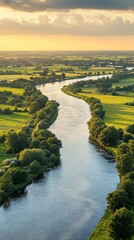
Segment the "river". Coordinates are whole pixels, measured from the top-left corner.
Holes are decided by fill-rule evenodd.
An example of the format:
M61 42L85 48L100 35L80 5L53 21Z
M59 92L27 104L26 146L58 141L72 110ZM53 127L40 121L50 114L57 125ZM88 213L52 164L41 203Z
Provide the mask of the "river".
M61 90L62 87L77 80L68 80L64 82L50 83L39 87L43 94L54 100L58 101L60 104L58 117L54 124L49 129L62 141L63 147L61 150L61 165L55 169L46 174L45 178L27 187L27 192L19 198L11 200L10 204L6 209L3 205L0 209L0 239L3 240L81 240L87 240L97 223L104 213L106 206L106 196L116 188L119 181L115 167L115 163L105 159L101 151L98 151L93 144L89 143L89 134L86 122L90 119L90 113L88 105L82 100L64 94Z

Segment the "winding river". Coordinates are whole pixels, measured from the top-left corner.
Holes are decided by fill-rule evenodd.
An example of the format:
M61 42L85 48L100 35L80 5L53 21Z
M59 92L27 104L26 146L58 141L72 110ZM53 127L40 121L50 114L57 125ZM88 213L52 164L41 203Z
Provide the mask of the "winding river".
M97 223L104 213L106 206L106 198L107 194L115 189L119 180L115 168L115 163L106 160L101 151L97 151L93 145L88 142L89 134L87 124L86 124L90 117L90 113L88 105L83 101L64 94L60 89L64 86L78 80L68 80L68 81L52 84L48 84L39 87L43 94L47 95L50 99L54 99L60 103L59 111L59 115L57 119L50 129L62 141L63 147L61 150L61 165L57 168L47 173L46 177L36 183L34 183L27 187L27 192L19 198L13 199L8 207L0 207L0 239L5 240L87 240Z

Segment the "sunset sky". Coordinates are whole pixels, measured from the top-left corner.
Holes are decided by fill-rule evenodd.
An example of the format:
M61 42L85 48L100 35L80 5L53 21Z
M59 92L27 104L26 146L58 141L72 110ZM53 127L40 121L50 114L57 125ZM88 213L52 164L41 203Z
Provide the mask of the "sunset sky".
M134 0L0 0L0 50L134 50Z

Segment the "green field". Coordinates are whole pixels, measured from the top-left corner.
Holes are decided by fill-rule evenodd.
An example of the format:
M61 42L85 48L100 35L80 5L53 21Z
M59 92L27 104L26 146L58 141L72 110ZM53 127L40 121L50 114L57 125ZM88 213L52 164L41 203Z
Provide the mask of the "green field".
M9 91L13 93L13 94L22 95L24 93L24 89L18 88L2 87L0 85L0 91Z
M0 81L5 80L9 81L13 81L20 78L30 79L31 76L29 75L0 75Z
M28 113L24 113L18 112L20 113L14 113L10 115L1 115L0 118L0 135L4 133L6 133L11 130L13 129L17 131L21 129L23 126L27 124L30 118L29 114Z
M134 100L132 97L114 96L108 95L85 93L83 92L79 94L81 95L90 97L94 96L93 97L100 99L100 100L104 107L104 109L106 112L105 117L105 121L108 126L114 126L117 128L121 128L125 130L126 129L128 125L132 124L134 121L134 107L132 106L125 105L125 103L130 102L131 102Z
M113 84L113 87L117 86L121 87L129 85L133 85L134 83L134 78L128 78L124 79L120 80L121 81L115 84Z

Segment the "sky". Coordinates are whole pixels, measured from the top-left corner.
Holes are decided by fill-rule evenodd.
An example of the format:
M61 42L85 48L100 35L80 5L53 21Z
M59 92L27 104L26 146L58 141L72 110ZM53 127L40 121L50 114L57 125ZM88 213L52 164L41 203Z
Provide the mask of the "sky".
M0 50L78 50L134 50L134 0L0 0Z

